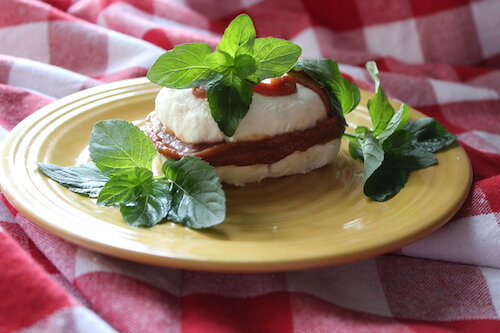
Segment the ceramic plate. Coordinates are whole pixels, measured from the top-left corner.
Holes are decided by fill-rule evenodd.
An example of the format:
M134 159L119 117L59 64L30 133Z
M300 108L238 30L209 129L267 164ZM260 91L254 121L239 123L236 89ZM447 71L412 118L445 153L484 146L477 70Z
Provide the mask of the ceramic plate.
M267 180L241 188L224 186L227 197L227 218L225 222L208 230L196 231L171 223L162 224L149 229L133 228L124 223L117 209L96 206L93 200L74 194L37 172L36 162L57 164L67 166L86 162L88 158L87 143L93 124L101 120L119 118L141 125L145 116L152 110L158 87L141 78L99 86L71 95L45 107L19 124L5 140L1 154L0 173L1 187L9 201L35 224L69 241L98 252L138 262L179 268L218 271L273 271L301 269L348 262L381 254L401 247L433 231L450 219L463 202L470 188L471 178L470 162L464 151L458 144L436 155L440 164L411 173L407 186L395 197L383 203L370 201L362 194L362 166L348 157L345 144L336 163L307 174ZM347 117L350 124L369 125L369 117L364 106L371 93L362 92L361 106ZM415 119L423 115L412 109L411 117Z

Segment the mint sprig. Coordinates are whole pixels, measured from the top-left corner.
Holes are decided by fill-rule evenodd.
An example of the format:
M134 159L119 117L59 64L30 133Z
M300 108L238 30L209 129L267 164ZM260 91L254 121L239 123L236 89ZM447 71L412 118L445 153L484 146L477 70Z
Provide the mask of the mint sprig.
M427 167L437 164L437 160L433 154L453 143L457 139L435 120L431 118L423 118L413 121L409 121L409 107L403 103L396 113L393 108L380 85L380 78L378 68L374 62L368 62L366 67L375 83L375 95L369 100L367 104L373 127L372 129L362 126L358 126L353 133L345 133L344 137L349 140L349 152L353 158L364 162L364 194L376 201L385 201L397 194L405 186L410 171Z
M211 113L221 131L227 136L233 136L240 122L247 113L250 106L253 94L251 84L258 83L264 79L280 76L289 71L296 63L301 53L301 48L293 43L285 40L270 37L266 38L256 38L256 32L251 18L245 14L241 14L232 21L226 29L214 53L207 45L198 43L179 45L162 55L152 66L148 72L147 76L150 81L161 86L180 89L194 87L200 85L205 85L207 89L207 96ZM227 96L231 101L225 102L221 100L221 96Z
M163 166L164 176L152 176L152 162L157 154L153 144L139 128L128 122L121 120L108 120L96 123L90 136L89 148L93 162L78 166L65 167L49 164L38 164L40 172L74 192L93 198L97 198L97 204L103 206L119 207L125 222L133 226L151 227L167 219L192 228L206 228L222 222L225 218L225 196L215 169L201 159L193 157L185 157L178 161L167 161Z

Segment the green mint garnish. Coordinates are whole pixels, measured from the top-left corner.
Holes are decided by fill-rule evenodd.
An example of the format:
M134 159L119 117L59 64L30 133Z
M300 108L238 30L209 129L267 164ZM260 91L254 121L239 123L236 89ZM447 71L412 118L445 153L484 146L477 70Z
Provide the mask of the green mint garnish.
M90 136L89 145L90 157L99 169L106 171L136 167L151 168L151 164L156 154L156 150L153 144L149 139L139 128L128 122L121 120L109 120L99 122L95 124Z
M130 225L138 227L151 227L163 221L167 215L172 203L171 185L162 179L154 179L149 190L141 193L139 195L134 201L126 205L120 205L120 211L125 222Z
M266 38L258 38L255 40L254 51L253 55L257 65L256 71L248 79L254 83L258 83L267 78L279 77L294 67L302 51L300 47L293 43L285 40L271 37Z
M380 87L380 77L378 69L375 62L369 62L365 65L368 71L375 83L375 95L368 101L367 106L373 125L373 129L374 135L378 136L384 131L392 117L394 113L394 110L386 96L384 91Z
M321 87L325 91L328 96L331 109L344 121L343 115L347 114L356 108L360 100L360 96L359 89L351 82L343 77L340 72L337 63L329 59L316 59L312 60L300 60L295 66L296 69L301 69Z
M90 137L89 148L93 162L78 166L64 167L48 164L38 164L40 171L47 176L74 192L97 199L97 205L118 207L126 223L134 226L145 227L153 226L167 219L192 228L206 228L222 222L225 218L225 196L215 169L201 159L193 157L185 157L178 161L168 161L162 166L166 176L153 177L152 162L157 154L153 144L139 128L128 122L121 120L107 120L95 124Z
M191 228L205 228L220 223L225 218L225 197L216 172L213 167L197 158L191 157L185 157L181 160L177 161L173 160L169 160L164 163L162 170L165 175L172 183L172 206L168 213L168 218L179 222Z
M256 38L256 32L251 18L245 14L241 14L232 21L226 29L214 53L207 45L198 43L180 45L162 55L153 65L146 76L152 82L165 87L181 89L202 85L206 86L209 106L213 117L221 131L227 136L233 136L240 122L247 113L252 100L253 92L250 85L259 82L267 78L278 77L289 71L296 63L301 53L300 47L288 41L275 38ZM221 101L223 96L230 100Z
M440 124L435 119L426 117L428 118L422 118L408 123L405 127L405 129L409 130L413 135L411 139L411 144L419 149L434 153L451 144L456 140L456 136L450 133Z
M252 53L256 35L256 32L251 18L247 15L241 14L232 21L225 30L220 42L215 49L227 53L233 58L239 55L248 54Z
M205 83L210 81L214 73L209 67L204 58L212 52L209 46L203 43L192 43L190 44L183 44L175 46L172 50L165 53L158 58L147 74L149 80L159 85L171 88L191 88Z
M46 176L56 181L73 192L81 194L92 198L96 198L101 190L109 179L106 175L91 162L78 166L63 167L52 164L46 164L38 163L39 170Z
M97 201L97 205L108 206L116 206L125 205L133 202L143 193L149 192L152 186L153 180L153 174L149 169L145 168L134 167L111 173L110 178L99 194Z
M366 67L375 83L376 94L367 102L369 113L372 121L373 129L362 126L357 127L354 133L348 133L344 135L349 141L349 152L353 158L364 161L364 194L376 201L385 201L397 194L405 185L410 171L428 167L438 162L432 153L446 147L454 142L456 138L453 134L447 132L445 128L432 118L423 118L413 121L409 121L409 107L403 103L399 110L395 112L380 85L379 73L375 62L368 62Z
M360 140L364 164L364 181L365 183L382 164L384 160L384 152L383 148L381 144L375 137L371 131L366 131L364 135L360 135L361 141Z
M219 127L223 133L233 134L238 126L240 121L247 113L252 100L253 91L249 82L236 75L228 75L208 84L206 88L207 96L209 105L213 119L218 123ZM231 112L226 112L223 110L231 110Z

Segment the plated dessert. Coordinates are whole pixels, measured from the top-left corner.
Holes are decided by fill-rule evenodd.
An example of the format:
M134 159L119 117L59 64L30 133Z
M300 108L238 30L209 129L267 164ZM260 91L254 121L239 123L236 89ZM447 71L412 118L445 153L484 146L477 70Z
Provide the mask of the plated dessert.
M356 87L341 76L335 63L325 59L321 60L331 71L317 81L297 64L301 51L300 47L285 40L274 38L256 38L252 20L246 15L240 15L228 26L220 43L215 51L197 43L180 45L161 56L148 72L148 79L164 87L156 97L155 109L146 119L146 132L160 153L169 159L179 159L185 156L199 157L214 167L223 182L235 185L242 185L268 178L308 172L332 162L339 151L341 137L345 127L343 111L338 103L341 94L332 89L331 85L344 86L353 100L346 112L351 111L359 101L359 93ZM320 70L311 66L305 66L314 73Z

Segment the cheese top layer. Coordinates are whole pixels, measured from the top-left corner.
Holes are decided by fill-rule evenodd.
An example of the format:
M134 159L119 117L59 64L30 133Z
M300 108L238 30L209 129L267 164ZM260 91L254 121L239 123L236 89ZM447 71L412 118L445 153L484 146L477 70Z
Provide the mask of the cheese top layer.
M313 91L297 83L297 92L287 96L266 96L254 93L251 105L247 114L241 121L236 131L232 137L226 137L221 131L211 115L207 99L195 97L192 93L192 89L178 89L162 88L155 99L155 111L160 121L180 140L186 143L215 142L226 141L230 142L239 141L254 141L296 130L303 130L314 126L316 121L326 117L327 111L320 97Z

